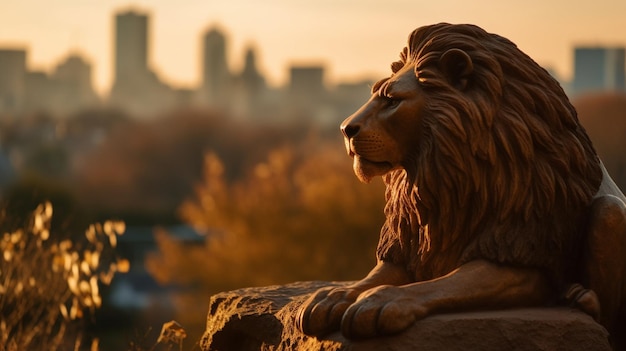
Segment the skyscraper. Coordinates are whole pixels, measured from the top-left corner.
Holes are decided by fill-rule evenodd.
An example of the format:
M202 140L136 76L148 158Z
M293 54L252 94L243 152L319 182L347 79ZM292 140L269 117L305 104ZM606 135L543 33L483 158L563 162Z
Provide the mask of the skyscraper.
M25 97L26 58L26 51L21 49L0 49L0 111L17 112L21 110L23 106Z
M148 70L148 16L132 11L118 13L115 18L115 82L121 82L147 74Z
M251 47L247 47L245 55L244 67L240 77L242 81L244 88L249 96L253 96L258 95L265 87L265 81L263 77L258 70L256 62L256 55L254 49Z
M110 103L124 108L133 113L144 115L158 111L172 103L171 89L161 81L148 64L149 46L149 16L133 11L128 11L116 14L115 21L115 79L110 98Z
M222 104L226 103L225 99L228 97L231 87L231 74L228 67L227 54L226 39L225 35L216 28L212 28L204 34L203 43L203 59L202 64L203 68L202 83L202 90L204 97L209 103L214 104L218 103Z
M575 47L574 78L574 94L579 94L594 91L626 91L625 53L625 49L617 47Z

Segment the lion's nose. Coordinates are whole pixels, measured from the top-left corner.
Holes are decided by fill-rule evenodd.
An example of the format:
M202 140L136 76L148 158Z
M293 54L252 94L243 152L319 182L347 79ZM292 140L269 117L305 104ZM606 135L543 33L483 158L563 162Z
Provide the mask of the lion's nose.
M359 133L360 127L359 125L345 124L341 126L341 130L343 134L346 138L350 139L354 137Z

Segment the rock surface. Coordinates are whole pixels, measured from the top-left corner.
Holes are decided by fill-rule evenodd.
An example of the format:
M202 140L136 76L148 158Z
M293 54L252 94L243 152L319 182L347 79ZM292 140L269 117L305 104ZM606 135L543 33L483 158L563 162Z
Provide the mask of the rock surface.
M347 340L338 332L321 339L305 336L295 328L294 316L297 309L310 293L323 286L343 284L324 282L300 282L286 285L243 289L218 294L211 297L206 331L200 343L201 348L206 351L253 350L330 350L372 351L377 350L428 350L432 351L447 350L610 350L607 331L585 314L577 310L566 308L534 308L513 310L434 315L420 321L403 333L388 337L357 341Z

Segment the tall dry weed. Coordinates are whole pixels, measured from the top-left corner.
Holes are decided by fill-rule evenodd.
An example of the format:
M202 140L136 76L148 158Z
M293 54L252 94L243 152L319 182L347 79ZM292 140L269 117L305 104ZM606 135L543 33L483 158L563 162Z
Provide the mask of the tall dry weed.
M82 332L87 318L101 305L100 284L109 284L115 274L128 272L129 262L116 256L117 236L124 234L125 226L123 222L109 221L92 225L86 230L84 238L72 240L55 240L55 235L51 231L51 220L54 212L51 203L47 202L38 206L32 214L28 226L2 235L0 242L0 304L1 315L0 326L0 351L41 350L78 350L86 341L92 350L97 349L98 340L86 337Z

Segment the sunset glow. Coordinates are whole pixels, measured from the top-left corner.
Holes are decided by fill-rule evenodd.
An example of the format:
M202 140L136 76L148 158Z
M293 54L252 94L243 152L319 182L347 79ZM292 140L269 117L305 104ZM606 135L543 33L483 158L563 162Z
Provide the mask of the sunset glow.
M555 68L557 73L567 79L571 77L573 46L579 44L626 45L626 29L624 22L626 4L623 0L577 1L541 1L507 2L488 0L468 2L447 0L432 1L393 0L384 2L371 0L324 0L312 2L279 0L258 1L244 0L217 1L195 0L134 0L58 0L54 1L32 0L13 1L1 0L0 5L0 47L20 47L28 49L28 64L31 69L50 69L70 53L77 51L89 59L93 66L94 82L99 93L107 93L111 85L113 47L112 42L114 13L131 8L150 14L150 63L164 80L176 86L195 87L200 79L201 36L209 28L217 26L228 34L228 50L230 65L233 70L240 70L246 46L255 45L259 54L260 67L271 85L279 86L285 82L288 64L311 62L325 64L333 81L387 74L388 66L397 56L411 30L419 26L436 22L473 23L509 38L541 64Z

